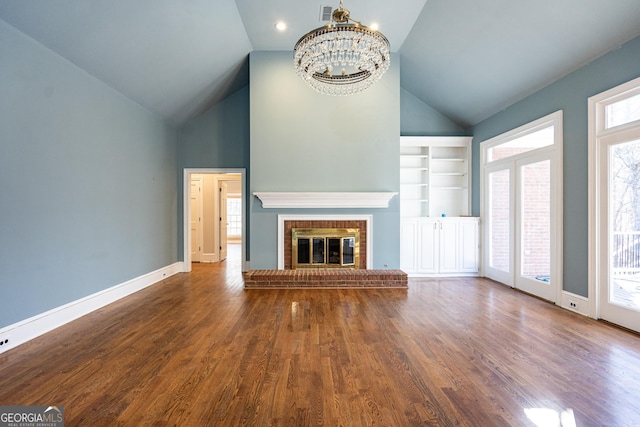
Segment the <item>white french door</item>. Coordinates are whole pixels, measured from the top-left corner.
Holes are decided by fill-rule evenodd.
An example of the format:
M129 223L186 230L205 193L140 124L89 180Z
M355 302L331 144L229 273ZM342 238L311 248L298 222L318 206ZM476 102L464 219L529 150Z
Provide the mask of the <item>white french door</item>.
M552 195L556 190L552 184L552 157L548 151L543 153L526 155L521 159L504 162L485 168L486 202L485 224L486 240L486 252L485 275L492 279L548 300L556 302L557 296L557 285L552 278L552 270L554 266L555 252L552 243L556 238L556 230L552 220L554 217Z
M601 250L605 255L600 257L599 274L599 296L601 318L636 331L640 331L640 127L623 132L619 132L599 138L598 148L600 189L599 224Z
M558 246L551 244L557 240L553 218L555 206L552 202L552 196L555 192L551 176L552 168L552 161L551 156L548 152L529 156L516 162L516 189L516 230L515 287L523 291L553 302L557 300L558 287L556 278L552 278L552 270L555 270L553 249Z
M640 332L640 77L589 98L589 293L592 317L600 318L633 330Z
M514 287L514 250L515 198L513 197L514 165L510 163L485 168L485 184L486 208L484 216L485 228L485 260L484 275L492 279Z
M487 277L547 300L557 303L562 287L562 197L561 173L562 151L562 113L557 112L503 135L481 143L481 151L483 172L481 181L484 255L483 260L483 273Z

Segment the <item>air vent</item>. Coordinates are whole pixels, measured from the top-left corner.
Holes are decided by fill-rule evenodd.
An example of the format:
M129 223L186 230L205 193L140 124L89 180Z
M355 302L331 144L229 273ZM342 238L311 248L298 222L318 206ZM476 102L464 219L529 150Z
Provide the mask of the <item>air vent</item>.
M330 21L332 17L332 7L330 6L321 6L320 9L320 21L325 22Z

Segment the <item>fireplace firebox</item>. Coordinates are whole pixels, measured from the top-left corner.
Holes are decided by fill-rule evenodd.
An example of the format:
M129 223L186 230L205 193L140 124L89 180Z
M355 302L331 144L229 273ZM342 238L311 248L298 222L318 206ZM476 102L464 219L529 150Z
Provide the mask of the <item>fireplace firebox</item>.
M360 264L359 257L360 236L359 229L355 228L292 228L292 269L315 268L328 268L359 269Z

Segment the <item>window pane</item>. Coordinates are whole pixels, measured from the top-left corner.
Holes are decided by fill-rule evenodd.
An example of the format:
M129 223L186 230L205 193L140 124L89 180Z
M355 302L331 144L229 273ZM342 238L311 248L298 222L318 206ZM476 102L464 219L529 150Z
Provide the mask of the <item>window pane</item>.
M636 120L640 120L640 94L628 98L611 104L607 105L605 109L606 124L606 128L609 128L632 122Z
M551 216L550 181L551 164L549 160L526 165L521 168L521 198L522 202L521 257L521 275L544 282L550 283L551 235L550 223Z
M509 141L488 149L488 162L498 160L537 149L542 147L549 146L554 144L554 125L546 128L526 135Z
M236 237L241 235L242 226L241 219L241 198L227 198L227 237Z
M612 285L609 289L609 301L633 309L640 310L640 140L610 147L610 228L611 244L610 259L610 267Z
M489 174L490 205L489 209L490 233L489 239L490 249L490 266L496 269L508 272L509 268L510 234L510 211L509 170L503 170Z

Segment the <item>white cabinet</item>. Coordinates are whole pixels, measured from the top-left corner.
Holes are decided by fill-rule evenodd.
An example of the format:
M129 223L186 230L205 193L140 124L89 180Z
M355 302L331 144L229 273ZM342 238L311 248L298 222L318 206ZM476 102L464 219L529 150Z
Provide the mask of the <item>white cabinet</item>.
M402 217L439 217L443 214L453 217L463 215L470 215L470 193L469 188L470 172L471 137L400 137L400 208Z
M400 137L400 163L401 269L413 276L434 276L479 275L479 218L468 217L470 211L471 137Z
M401 222L401 232L400 265L401 269L411 276L477 276L479 271L479 218L474 217L438 218L419 218L403 218Z

